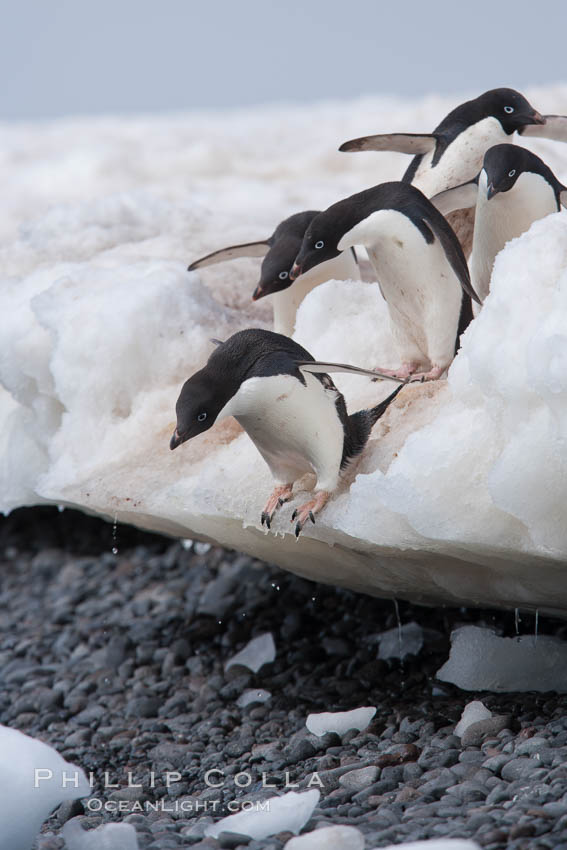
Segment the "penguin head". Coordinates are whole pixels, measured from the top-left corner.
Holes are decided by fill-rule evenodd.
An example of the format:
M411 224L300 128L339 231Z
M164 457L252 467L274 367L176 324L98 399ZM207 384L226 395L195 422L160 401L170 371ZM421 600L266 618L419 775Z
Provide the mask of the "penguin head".
M206 367L195 374L184 383L176 404L177 425L170 441L170 449L174 449L188 440L209 429L214 423L223 407L234 393L229 391L221 380L216 379Z
M314 267L341 254L338 245L345 231L334 208L339 205L334 206L316 216L306 230L301 246L290 273L291 279L294 280Z
M545 119L531 105L521 93L509 88L498 88L486 92L476 100L476 105L481 111L483 117L494 117L499 121L504 131L509 135L531 124L545 124Z
M290 275L290 271L301 244L301 238L287 236L278 240L266 255L262 263L260 279L252 296L254 301L290 287L293 281Z
M484 158L483 167L486 176L487 190L487 199L489 200L497 194L507 192L511 190L520 176L527 171L538 173L545 177L547 167L539 157L519 145L509 144L501 144L492 147L486 153Z

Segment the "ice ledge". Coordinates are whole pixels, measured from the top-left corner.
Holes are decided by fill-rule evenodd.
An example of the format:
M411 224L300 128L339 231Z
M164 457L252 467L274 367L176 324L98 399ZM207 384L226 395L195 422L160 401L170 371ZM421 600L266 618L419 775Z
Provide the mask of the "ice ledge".
M323 206L366 185L394 177L403 166L396 157L354 158L347 172L342 157L329 154L330 138L336 134L335 111L320 108L312 151L304 154L304 136L314 126L312 110L304 116L303 136L290 120L291 130L259 161L247 127L235 149L231 128L224 121L190 122L184 128L144 125L147 175L122 169L131 157L131 131L117 128L107 155L95 128L78 140L67 125L52 129L59 165L37 154L38 166L69 194L48 210L31 202L20 238L2 249L4 273L0 293L0 351L0 485L0 510L44 502L66 505L174 535L212 540L245 551L310 578L382 596L405 598L429 604L498 605L567 614L567 524L563 518L567 495L567 213L559 213L535 224L521 239L511 242L496 260L491 296L466 335L447 382L407 388L375 428L371 442L349 480L297 543L289 519L293 505L285 505L268 534L259 525L260 511L271 486L268 470L247 437L229 420L171 454L167 446L175 421L174 406L181 384L209 355L212 337L225 337L240 328L269 322L268 306L249 302L257 268L250 259L197 276L184 271L191 256L229 242L247 241L273 229L273 222L300 208ZM317 357L372 366L390 364L396 359L378 286L333 280L310 293L298 315L296 338ZM389 390L364 379L336 376L351 410L378 402ZM89 144L96 167L92 184L75 186L64 172L79 144ZM561 180L567 181L567 147L533 143ZM346 104L342 135L356 135L368 113ZM156 173L164 130L178 159L168 172ZM390 106L387 129L416 123L411 108ZM203 174L202 141L214 136L218 157ZM546 112L567 112L567 101L546 101ZM17 168L18 133L9 167ZM188 174L187 185L179 189L179 173ZM441 116L454 104L436 104ZM243 224L243 197L250 215ZM289 185L297 190L290 208ZM7 218L1 232L12 234Z

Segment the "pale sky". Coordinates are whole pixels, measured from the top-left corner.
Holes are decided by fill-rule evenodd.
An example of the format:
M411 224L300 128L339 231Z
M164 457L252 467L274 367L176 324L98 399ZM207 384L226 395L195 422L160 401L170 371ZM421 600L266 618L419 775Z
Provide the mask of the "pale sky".
M469 0L441 0L430 2L379 0L95 0L0 0L1 21L0 42L0 120L56 117L66 115L176 111L194 108L223 108L278 101L307 101L382 93L419 96L428 93L479 92L502 85L518 88L567 80L565 37L567 30L567 4L562 0Z

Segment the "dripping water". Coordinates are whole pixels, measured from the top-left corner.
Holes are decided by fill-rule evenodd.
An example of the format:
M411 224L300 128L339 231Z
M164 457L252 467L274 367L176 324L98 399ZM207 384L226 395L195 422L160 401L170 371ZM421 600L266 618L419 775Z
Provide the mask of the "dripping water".
M117 514L114 515L112 534L112 554L118 555L117 538Z
M519 608L515 608L515 631L517 637L520 633L519 629L520 619Z
M534 649L537 645L538 631L539 609L536 609L535 616L534 638Z
M404 686L404 672L403 649L403 639L402 626L398 601L395 597L393 600L396 617L398 632L399 655L400 661L401 685Z

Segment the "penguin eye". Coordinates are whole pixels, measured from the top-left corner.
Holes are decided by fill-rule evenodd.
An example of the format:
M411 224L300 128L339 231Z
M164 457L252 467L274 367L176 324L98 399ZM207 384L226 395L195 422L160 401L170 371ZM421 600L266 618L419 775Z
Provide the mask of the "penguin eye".
M508 176L511 178L515 176L516 172L515 168L514 170L513 168L510 172L509 170Z
M510 114L514 112L514 107L510 106L506 106L505 105L504 110L507 114Z
M197 419L199 422L203 422L207 417L207 413L205 412L201 412L203 413L198 414Z
M322 240L317 241L314 246L315 248L316 249L322 249L324 246L324 241Z
M284 280L288 278L288 271L283 271L278 274L279 279Z

